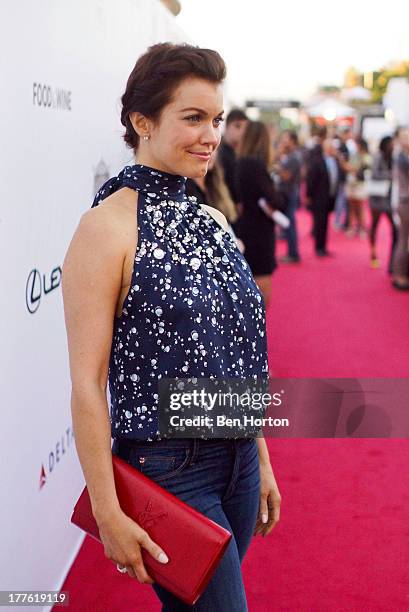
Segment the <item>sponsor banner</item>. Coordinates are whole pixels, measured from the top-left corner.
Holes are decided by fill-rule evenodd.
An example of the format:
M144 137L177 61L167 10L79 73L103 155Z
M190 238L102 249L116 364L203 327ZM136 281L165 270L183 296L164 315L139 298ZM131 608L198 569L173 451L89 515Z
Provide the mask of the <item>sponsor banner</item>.
M178 28L172 14L157 0L135 1L94 0L82 1L48 0L38 2L3 0L0 27L4 60L0 68L2 82L8 93L0 98L1 164L3 179L0 183L1 214L0 237L3 253L0 262L3 295L0 322L0 370L2 374L1 480L4 499L0 509L2 532L0 588L53 591L60 588L83 539L83 533L70 523L71 510L85 484L77 455L72 429L70 404L71 386L61 287L61 278L64 256L82 214L88 210L99 187L134 159L121 138L124 130L120 122L120 99L137 58L153 43L167 41L183 41L187 38Z

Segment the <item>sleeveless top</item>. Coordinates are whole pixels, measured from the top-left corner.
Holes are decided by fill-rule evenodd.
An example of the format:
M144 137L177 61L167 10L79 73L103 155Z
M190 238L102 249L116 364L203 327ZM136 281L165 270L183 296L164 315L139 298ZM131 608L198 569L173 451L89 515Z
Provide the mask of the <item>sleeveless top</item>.
M123 186L138 191L138 202L135 208L138 236L130 288L124 301L121 315L114 318L108 377L110 395L111 437L152 441L160 438L158 427L158 379L163 378L186 379L194 382L199 378L268 378L268 367L264 301L247 264L230 234L192 197L187 197L185 190L186 177L167 173L139 164L124 167L118 175L108 180L96 194L92 208Z

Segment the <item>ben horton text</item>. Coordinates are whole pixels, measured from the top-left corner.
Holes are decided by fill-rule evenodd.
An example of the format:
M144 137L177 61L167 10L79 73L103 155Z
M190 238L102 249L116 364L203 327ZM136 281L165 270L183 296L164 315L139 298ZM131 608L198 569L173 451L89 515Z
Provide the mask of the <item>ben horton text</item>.
M278 418L249 414L249 410L264 411L269 405L278 406L282 405L282 398L280 393L269 394L271 393L246 392L242 393L222 392L211 393L203 389L186 392L175 392L170 394L170 401L169 408L173 411L183 410L193 411L188 416L172 415L169 420L172 427L204 427L211 428L215 426L231 428L238 427L289 426L288 419ZM233 417L226 414L217 414L213 416L193 413L199 406L201 410L210 411L214 409L219 412L221 408L233 409L237 415L237 408L247 412Z
M204 427L211 428L215 426L220 427L225 427L230 428L237 427L241 428L246 427L263 427L268 426L272 427L285 426L289 427L289 420L286 418L275 418L271 416L265 417L257 417L253 415L243 415L239 417L230 418L225 415L217 415L215 418L207 416L183 417L176 415L172 415L169 420L171 427Z

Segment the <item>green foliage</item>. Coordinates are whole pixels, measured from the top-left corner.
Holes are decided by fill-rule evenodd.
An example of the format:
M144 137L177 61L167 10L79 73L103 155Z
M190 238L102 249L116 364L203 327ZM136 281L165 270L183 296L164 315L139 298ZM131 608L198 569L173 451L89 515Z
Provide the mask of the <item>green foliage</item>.
M386 91L389 80L396 77L405 77L409 80L409 60L403 61L392 67L382 69L378 72L374 73L372 93L372 100L375 102L381 102L382 98Z
M352 87L358 85L365 85L371 92L372 96L371 101L375 103L380 103L385 93L390 79L397 77L405 77L409 80L409 59L392 65L388 67L384 67L367 75L361 74L353 68L349 68L345 76L345 87ZM368 77L371 84L367 86L367 77Z

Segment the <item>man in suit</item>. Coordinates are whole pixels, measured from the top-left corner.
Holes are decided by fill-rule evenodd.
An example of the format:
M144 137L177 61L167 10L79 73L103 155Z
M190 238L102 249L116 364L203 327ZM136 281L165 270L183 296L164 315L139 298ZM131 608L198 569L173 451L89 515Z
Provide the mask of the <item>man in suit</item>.
M327 241L328 219L329 213L334 210L336 196L338 188L340 176L340 170L336 155L336 151L332 139L326 137L320 145L316 146L310 158L308 166L306 179L307 187L307 196L310 202L310 208L313 214L314 220L314 229L315 249L317 256L322 257L329 256L330 254L327 249Z

